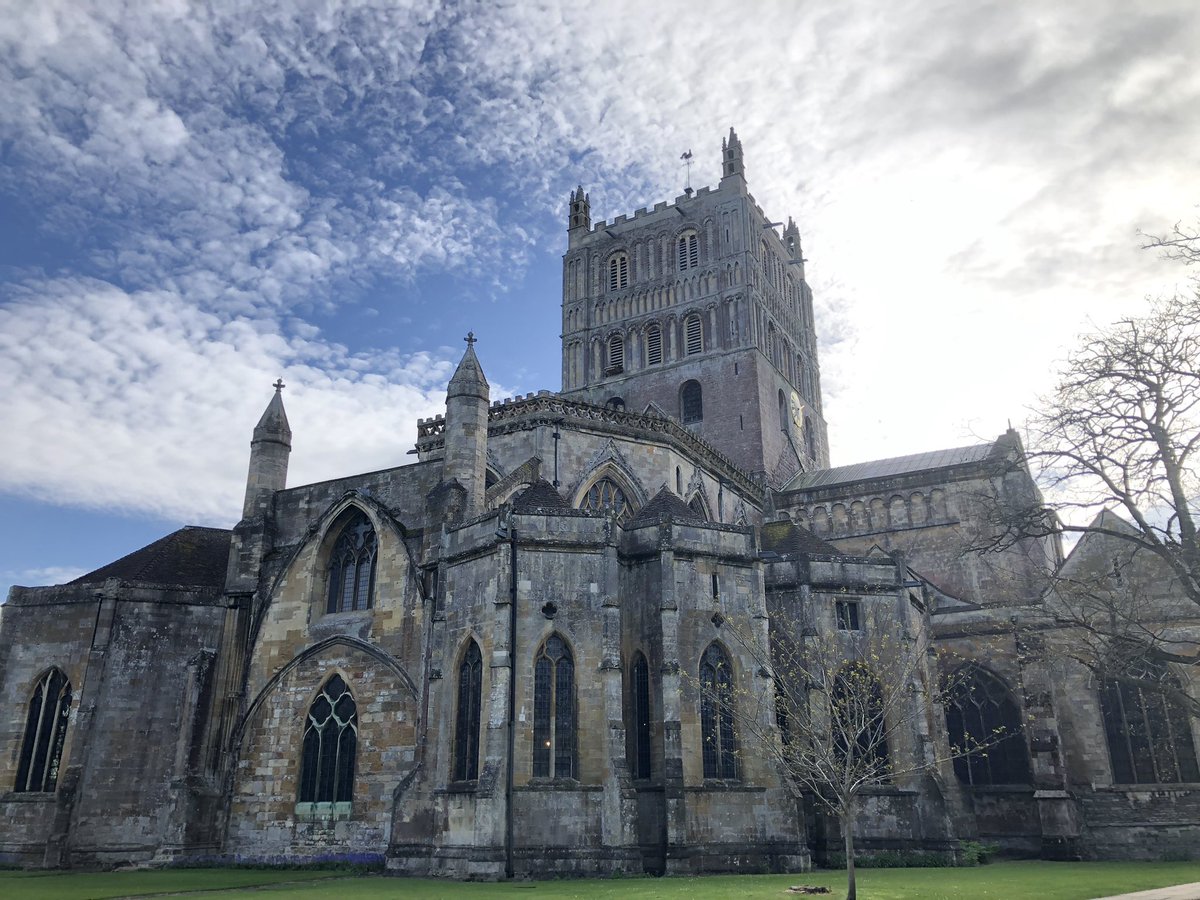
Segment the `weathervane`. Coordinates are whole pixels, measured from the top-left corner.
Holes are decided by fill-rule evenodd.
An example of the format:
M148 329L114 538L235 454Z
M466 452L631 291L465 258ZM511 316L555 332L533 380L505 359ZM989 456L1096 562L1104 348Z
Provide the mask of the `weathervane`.
M690 183L690 170L693 163L693 154L690 149L681 154L680 158L684 161L683 163L687 170L685 189L685 193L690 196L692 189Z

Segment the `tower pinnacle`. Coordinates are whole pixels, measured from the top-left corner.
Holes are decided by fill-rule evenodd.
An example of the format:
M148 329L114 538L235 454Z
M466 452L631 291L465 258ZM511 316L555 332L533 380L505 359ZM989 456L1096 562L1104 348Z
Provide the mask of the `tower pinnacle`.
M739 177L744 181L745 177L742 145L733 127L731 127L727 138L722 140L722 180L733 177Z

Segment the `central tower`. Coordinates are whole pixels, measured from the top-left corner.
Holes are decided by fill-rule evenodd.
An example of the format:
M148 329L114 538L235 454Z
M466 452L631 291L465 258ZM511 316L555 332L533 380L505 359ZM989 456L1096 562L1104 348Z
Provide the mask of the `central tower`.
M790 218L782 230L763 213L747 190L741 142L732 128L722 144L722 177L717 188L688 189L674 201L591 226L589 195L581 187L571 193L562 300L562 382L564 395L637 413L648 410L677 420L751 473L760 473L771 486L780 486L799 471L829 466L826 424L822 416L819 372L811 292L806 281L798 228Z

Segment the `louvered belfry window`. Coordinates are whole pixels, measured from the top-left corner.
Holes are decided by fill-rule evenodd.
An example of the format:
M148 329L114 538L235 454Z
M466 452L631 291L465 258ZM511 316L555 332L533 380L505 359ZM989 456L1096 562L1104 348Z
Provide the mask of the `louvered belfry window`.
M348 687L339 675L334 675L326 683L311 706L305 724L299 798L300 803L346 803L352 800L357 746L357 714L355 701Z
M714 643L709 645L702 656L699 673L700 691L703 770L704 778L722 778L729 779L737 777L736 748L734 729L733 687L732 674L728 658L719 645Z
M609 290L614 291L626 288L629 282L629 260L626 254L620 253L609 259Z
M658 325L653 325L646 329L646 340L647 366L654 366L662 364L663 359L662 348L662 332Z
M482 692L482 660L478 645L472 640L459 668L458 703L455 736L455 750L454 781L466 781L478 779L478 769Z
M607 353L608 359L606 374L620 374L624 368L624 343L623 338L619 335L613 335L609 340Z
M678 267L681 272L698 266L698 235L694 232L690 232L681 236L677 241L678 259Z
M687 317L684 324L686 355L700 354L703 350L703 330L701 318L696 313Z
M55 791L70 713L72 689L65 675L54 667L39 680L29 704L20 760L14 792L50 792Z
M327 613L333 613L368 609L372 607L376 567L377 547L376 535L373 526L364 513L358 512L343 528L337 539L330 558L328 573Z
M575 763L576 731L573 658L564 641L557 635L552 635L541 648L535 660L534 685L534 720L533 775L537 777L576 778Z

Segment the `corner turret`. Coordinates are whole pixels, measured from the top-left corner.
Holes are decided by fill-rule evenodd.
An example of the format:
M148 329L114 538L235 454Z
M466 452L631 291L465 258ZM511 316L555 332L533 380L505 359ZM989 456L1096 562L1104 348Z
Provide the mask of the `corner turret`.
M448 385L443 472L442 483L457 481L467 492L465 515L469 518L482 512L485 492L488 415L490 388L473 348L476 339L472 331L466 338L467 349Z
M590 195L585 192L580 184L577 189L571 192L570 196L568 226L568 233L569 243L574 242L578 236L587 234L590 230L591 225L590 212Z
M285 489L292 434L282 400L283 381L279 379L274 385L275 392L254 430L251 445L251 452L243 512L243 519L266 516L274 492Z
M744 186L745 177L742 144L731 126L728 138L722 140L722 186L727 179L734 178L740 179Z

